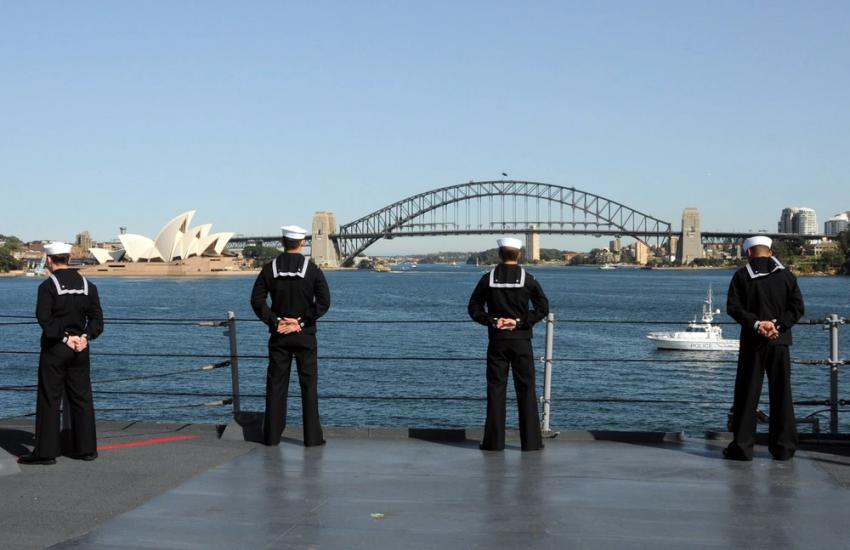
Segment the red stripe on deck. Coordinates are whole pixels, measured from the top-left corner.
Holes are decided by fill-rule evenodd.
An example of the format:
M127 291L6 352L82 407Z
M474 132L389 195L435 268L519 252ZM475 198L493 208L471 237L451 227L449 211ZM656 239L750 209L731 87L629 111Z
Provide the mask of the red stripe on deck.
M199 436L192 435L190 436L176 436L157 438L132 442L99 446L97 448L98 451L109 450L121 448L135 447L156 444L188 440L198 439Z

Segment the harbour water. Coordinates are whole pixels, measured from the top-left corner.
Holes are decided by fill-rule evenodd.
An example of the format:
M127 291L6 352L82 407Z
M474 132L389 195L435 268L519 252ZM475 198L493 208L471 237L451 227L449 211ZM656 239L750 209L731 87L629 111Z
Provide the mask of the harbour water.
M713 285L718 305L723 308L731 270L655 271L530 267L546 290L556 318L551 426L556 429L678 430L694 435L725 426L735 373L735 352L702 353L658 351L644 336L652 330L679 330L698 313L709 285ZM484 419L486 329L468 320L466 306L468 298L484 267L423 265L400 273L328 272L333 307L319 328L321 417L325 425L344 426L459 427L480 426ZM228 345L222 329L192 323L163 325L109 320L148 318L187 319L223 319L228 309L237 313L239 355L263 356L268 332L255 318L248 303L253 276L198 279L91 279L98 284L107 322L106 333L93 344L92 369L98 418L211 423L226 423L231 407L208 407L203 403L230 396L230 371L226 369L122 382L97 382L192 369L218 360L205 355L228 356ZM28 320L0 317L0 388L36 384L37 356L4 352L38 350L38 325L7 324ZM832 312L850 318L850 278L800 278L809 318L822 318ZM0 315L32 315L39 278L0 279ZM795 400L826 400L829 394L828 366L793 366ZM259 357L240 360L243 410L262 410L266 361ZM796 327L793 359L826 359L829 351L828 333L818 326ZM0 418L32 413L36 396L30 391L0 391ZM291 422L300 423L297 379L293 365L290 410ZM841 328L842 357L850 357L850 326ZM535 354L543 355L543 324L535 332ZM840 373L840 397L846 397L850 375ZM824 408L799 406L798 418ZM145 354L195 354L199 357L150 357ZM723 335L736 339L739 328L728 324ZM513 401L508 410L509 426L517 424ZM850 413L841 416L842 430L850 430ZM644 325L641 321L671 321L670 326ZM542 387L542 364L538 371L538 385ZM581 320L619 321L586 323ZM406 323L372 323L395 320Z

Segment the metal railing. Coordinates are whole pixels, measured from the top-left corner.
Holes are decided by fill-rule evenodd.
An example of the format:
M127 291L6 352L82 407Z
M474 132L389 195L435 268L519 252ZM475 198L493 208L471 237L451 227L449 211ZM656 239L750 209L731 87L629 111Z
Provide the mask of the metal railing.
M214 407L231 405L234 416L241 411L241 397L262 398L265 394L242 394L240 386L239 359L267 359L267 355L238 353L237 320L234 311L228 311L223 320L179 318L120 318L107 320L111 324L142 325L146 324L195 326L225 328L224 334L228 339L227 353L163 353L91 352L91 356L117 356L124 357L218 359L219 361L201 366L166 372L92 381L96 385L168 377L230 367L231 377L230 397L201 403L160 407L164 409L198 407ZM551 313L544 319L545 333L544 355L538 361L544 366L542 395L538 398L542 406L540 424L545 437L558 435L551 427L553 366L555 362L594 363L613 361L629 363L687 363L730 364L729 360L713 359L666 359L613 357L609 358L564 357L556 358L554 352L555 315ZM829 332L830 350L828 359L811 359L793 360L794 364L830 366L830 384L829 399L796 401L794 405L822 406L826 408L809 416L829 411L829 433L839 434L839 414L849 403L839 397L839 369L850 362L839 358L839 327L847 322L845 318L833 314L824 319L799 321L799 325L819 325ZM318 358L323 360L374 361L428 361L483 362L484 357L363 356L325 355ZM462 396L379 396L338 394L340 395L320 395L321 399L390 400L483 401L484 397ZM728 401L691 401L663 399L596 398L570 398L569 401L598 403L717 404L728 404ZM467 319L462 320L430 319L378 320L323 319L321 324L387 324L472 323ZM221 397L220 393L198 392L106 390L97 389L92 393L118 395L146 395L196 397L202 398ZM563 319L558 324L578 323L583 324L616 324L620 323L656 325L682 324L681 321L594 319ZM31 316L0 314L0 329L4 326L37 325ZM35 391L35 385L0 386L0 391ZM37 355L40 351L0 349L0 354ZM258 319L250 318L242 322L261 323ZM107 412L129 410L123 409L98 409ZM734 321L715 324L735 325Z

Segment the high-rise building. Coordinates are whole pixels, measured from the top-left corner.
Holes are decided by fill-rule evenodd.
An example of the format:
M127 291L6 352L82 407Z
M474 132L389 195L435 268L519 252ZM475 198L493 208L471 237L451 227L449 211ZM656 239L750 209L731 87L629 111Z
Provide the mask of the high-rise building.
M88 231L83 231L76 235L75 242L75 246L78 247L84 251L88 251L88 249L93 247L94 243Z
M816 214L813 209L804 207L789 207L782 210L778 226L779 233L807 235L817 234L818 230Z
M677 252L677 261L681 264L690 264L696 259L703 258L703 251L701 235L700 216L697 208L687 208L683 210L682 223L682 232L679 240Z
M816 235L818 232L818 227L816 214L814 210L810 208L800 208L796 218L798 222L799 233L805 235Z
M837 214L825 222L824 229L824 234L828 236L835 236L844 231L850 230L850 211L846 211Z
M634 244L634 258L636 262L641 265L645 265L648 263L650 255L650 249L648 245L643 242L638 240Z

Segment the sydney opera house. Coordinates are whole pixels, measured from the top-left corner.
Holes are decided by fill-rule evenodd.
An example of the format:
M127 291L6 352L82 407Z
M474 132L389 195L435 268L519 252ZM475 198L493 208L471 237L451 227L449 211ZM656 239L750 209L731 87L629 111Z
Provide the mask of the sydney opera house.
M238 257L225 253L225 247L234 234L231 232L211 233L212 224L203 224L192 227L191 222L196 211L192 210L176 216L162 228L154 239L135 234L121 234L118 238L123 248L116 250L109 250L102 248L90 248L89 251L98 263L83 270L92 275L191 275L239 271Z

